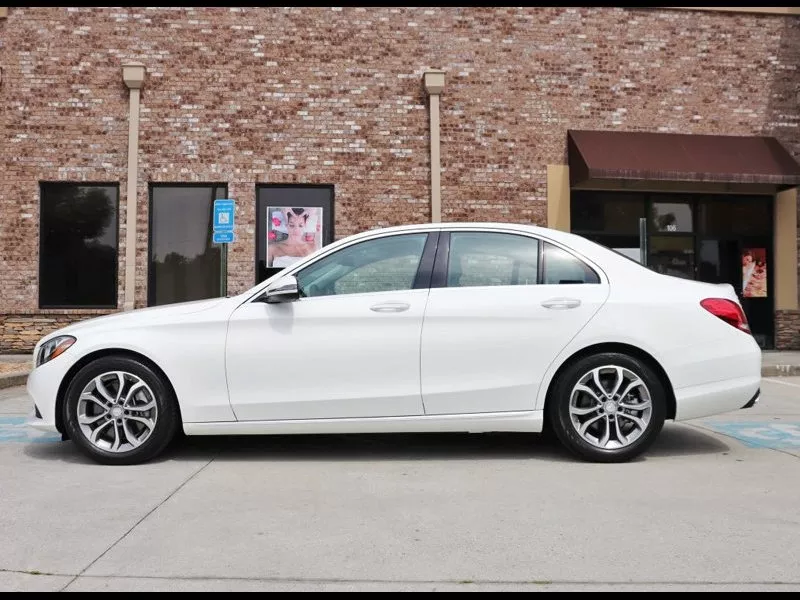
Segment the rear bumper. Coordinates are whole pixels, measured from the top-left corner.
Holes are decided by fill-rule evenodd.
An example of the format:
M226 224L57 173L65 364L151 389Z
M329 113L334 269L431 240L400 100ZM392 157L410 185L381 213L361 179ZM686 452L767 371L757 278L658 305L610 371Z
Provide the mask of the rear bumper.
M751 407L757 402L761 381L760 374L740 377L717 382L693 386L676 390L676 421L680 421L716 415Z
M752 407L757 403L758 403L760 396L760 388L759 388L754 395L750 400L748 403L741 407L743 409L747 409Z

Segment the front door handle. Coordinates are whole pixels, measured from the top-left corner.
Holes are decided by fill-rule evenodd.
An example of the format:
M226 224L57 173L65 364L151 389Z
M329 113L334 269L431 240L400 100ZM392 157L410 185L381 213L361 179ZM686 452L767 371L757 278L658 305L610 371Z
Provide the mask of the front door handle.
M555 309L559 310L575 308L580 306L581 302L579 299L569 298L555 298L546 300L541 303L542 306L549 309Z
M406 303L396 302L388 302L386 303L382 303L371 306L370 310L381 313L394 313L406 311L410 308L410 304Z

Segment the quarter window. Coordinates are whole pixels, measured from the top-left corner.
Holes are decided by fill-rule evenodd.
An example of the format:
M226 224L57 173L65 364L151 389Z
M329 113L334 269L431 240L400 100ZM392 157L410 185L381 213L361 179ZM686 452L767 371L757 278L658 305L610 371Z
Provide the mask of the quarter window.
M519 235L496 233L472 232L455 232L451 234L447 281L447 287L477 287L490 286L533 285L537 284L539 244L537 240Z
M600 283L597 273L582 261L570 253L545 241L544 245L543 284L595 284Z
M413 289L415 280L427 237L427 233L399 235L361 242L335 252L298 272L296 276L301 295L307 297L408 290Z

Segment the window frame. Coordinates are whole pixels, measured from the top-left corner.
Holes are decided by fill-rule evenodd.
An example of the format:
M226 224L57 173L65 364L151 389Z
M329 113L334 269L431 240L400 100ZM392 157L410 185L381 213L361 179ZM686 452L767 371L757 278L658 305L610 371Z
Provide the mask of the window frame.
M431 276L430 288L461 289L467 289L486 286L449 287L447 281L449 265L450 237L452 233L497 233L523 237L535 241L538 247L537 284L496 286L489 286L493 288L521 288L548 285L568 285L572 286L580 284L544 284L544 247L547 242L571 255L597 276L598 282L593 284L584 283L579 285L602 285L608 283L607 277L601 267L589 258L558 241L524 231L514 231L503 229L454 228L442 230L438 242L438 246Z
M38 221L38 241L37 248L38 252L37 263L37 305L39 310L103 310L119 308L120 266L120 182L98 181L94 180L89 181L39 180ZM116 195L116 215L114 223L116 234L116 259L114 263L114 303L106 305L100 304L84 305L46 304L42 302L43 249L44 245L43 224L43 217L44 191L46 186L99 187L111 187L115 189Z
M167 306L170 304L155 304L155 272L152 267L151 254L153 247L153 239L154 229L153 225L154 209L154 199L153 192L155 188L211 188L213 197L216 188L224 188L226 199L229 194L229 188L227 183L221 182L149 182L148 189L148 223L147 246L147 270L146 274L147 288L147 306ZM212 215L213 213L213 201L216 199L212 197ZM220 297L222 297L222 287L220 286ZM224 275L227 281L227 271Z
M265 278L261 278L261 260L266 261L267 251L265 241L266 232L264 229L266 221L266 215L261 219L262 205L260 198L262 190L281 188L312 189L322 189L329 190L329 197L318 204L309 204L309 206L320 206L323 210L323 236L322 247L329 245L335 241L335 230L336 190L334 184L294 183L257 183L255 187L254 209L255 219L254 261L253 272L255 285L259 285L265 282L281 271L281 268L268 267L264 266ZM265 213L269 204L265 200L263 208Z
M579 257L571 250L562 246L556 244L549 240L542 240L540 244L541 252L541 269L538 284L547 286L558 285L598 285L602 283L602 279L598 271L584 260ZM585 281L581 282L565 283L561 282L557 283L545 283L545 277L547 266L547 245L562 251L570 256L580 264L586 272L590 273L595 277L596 281L590 282Z
M433 278L431 284L431 288L436 287L451 288L451 289L492 287L492 288L515 287L524 287L541 284L542 269L542 240L538 237L527 235L521 232L514 232L502 230L476 229L455 229L443 231L439 242L440 250L437 254ZM532 284L516 285L511 284L487 286L449 286L451 237L453 233L506 235L520 237L535 242L537 249L537 266L536 283Z

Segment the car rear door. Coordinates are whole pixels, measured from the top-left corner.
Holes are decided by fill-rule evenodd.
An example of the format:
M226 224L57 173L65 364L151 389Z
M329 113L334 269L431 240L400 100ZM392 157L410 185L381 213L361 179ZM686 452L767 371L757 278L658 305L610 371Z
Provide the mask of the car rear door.
M422 330L421 359L422 398L426 414L459 414L533 410L541 381L548 367L560 352L596 313L608 297L609 288L604 276L580 258L563 247L527 234L497 230L466 229L443 232L440 238Z

